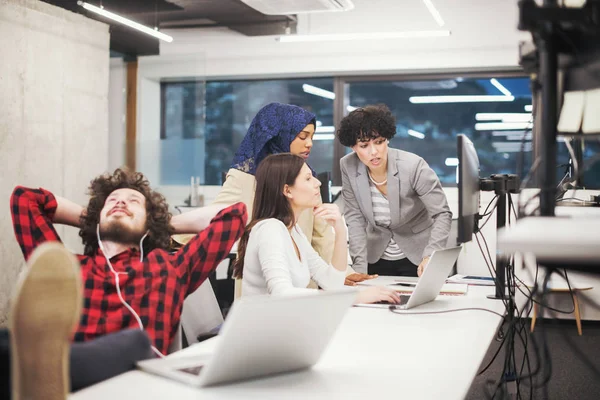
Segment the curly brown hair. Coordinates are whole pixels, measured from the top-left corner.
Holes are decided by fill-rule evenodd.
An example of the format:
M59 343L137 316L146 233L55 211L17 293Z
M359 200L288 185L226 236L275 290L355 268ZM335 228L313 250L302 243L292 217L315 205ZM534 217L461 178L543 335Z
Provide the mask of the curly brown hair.
M166 200L161 194L151 189L148 180L140 172L132 172L118 168L112 174L108 173L100 176L91 181L88 192L91 197L86 210L82 215L80 221L81 228L79 233L84 245L84 254L91 257L97 253L98 245L96 230L100 220L101 211L105 204L107 198L113 191L124 188L136 190L145 197L147 217L146 222L146 228L149 232L147 237L144 241L143 250L145 254L157 248L164 249L169 249L171 235L173 231L170 221L172 216L169 212Z

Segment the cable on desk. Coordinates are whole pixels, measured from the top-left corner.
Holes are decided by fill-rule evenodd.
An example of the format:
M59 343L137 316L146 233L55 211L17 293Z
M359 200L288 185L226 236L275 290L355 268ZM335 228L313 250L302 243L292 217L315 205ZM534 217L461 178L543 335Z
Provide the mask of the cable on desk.
M403 311L395 305L390 305L389 308L390 311L396 314L411 315L419 315L436 314L440 314L456 312L465 311L483 311L491 313L496 315L500 317L504 320L505 316L495 311L484 308L479 307L463 308L446 310L434 311L412 312L408 311L408 312ZM397 312L401 310L403 312Z

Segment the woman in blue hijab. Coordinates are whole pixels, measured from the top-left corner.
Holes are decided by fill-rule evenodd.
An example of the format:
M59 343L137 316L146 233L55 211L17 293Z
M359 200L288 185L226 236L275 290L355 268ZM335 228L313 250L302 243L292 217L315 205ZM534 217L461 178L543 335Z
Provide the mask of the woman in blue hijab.
M262 160L270 154L287 153L297 154L307 160L311 152L316 124L316 115L298 106L278 103L271 103L262 108L254 118L239 148L236 153L231 167L221 190L213 204L231 204L237 202L245 202L250 217L252 212L255 193L255 171ZM333 232L329 225L321 218L315 218L309 209L299 217L298 225L314 249L329 264L333 255L334 239ZM368 275L360 274L351 274L345 283L350 284L366 279Z
M262 108L254 118L236 153L232 164L222 188L213 204L230 204L241 201L246 204L250 217L252 212L255 190L255 171L262 160L268 155L289 152L299 155L307 159L312 148L312 141L316 125L316 115L298 106L278 103L270 103ZM333 233L324 220L315 219L312 213L307 212L302 214L298 224L303 232L316 250L326 262L331 262L334 240Z
M261 109L254 118L234 158L231 168L250 174L254 176L256 168L267 155L290 152L301 156L306 160L310 154L312 146L312 140L316 125L316 116L300 107L292 105L277 103L271 103Z

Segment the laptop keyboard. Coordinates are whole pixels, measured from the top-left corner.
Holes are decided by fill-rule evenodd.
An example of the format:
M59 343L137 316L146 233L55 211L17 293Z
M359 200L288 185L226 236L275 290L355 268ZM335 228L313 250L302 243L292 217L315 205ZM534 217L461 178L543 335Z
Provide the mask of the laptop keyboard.
M197 365L199 366L195 366L183 368L178 369L178 371L180 371L188 373L194 375L199 375L199 374L203 367L203 365Z
M400 295L400 303L394 305L405 305L408 301L410 297L410 295ZM380 301L382 302L377 302L373 304L389 304L391 305L394 304L387 301Z

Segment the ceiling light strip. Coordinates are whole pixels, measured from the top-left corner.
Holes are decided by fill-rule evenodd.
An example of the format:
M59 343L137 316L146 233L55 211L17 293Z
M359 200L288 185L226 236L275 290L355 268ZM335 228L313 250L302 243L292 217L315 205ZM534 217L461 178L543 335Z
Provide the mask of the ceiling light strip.
M170 36L158 31L123 17L117 14L108 11L103 8L98 7L82 1L78 1L77 4L87 10L112 20L120 23L167 42L172 42L173 38Z
M515 100L514 96L506 96L484 95L450 95L446 96L415 96L409 97L409 101L414 104L424 104L447 103L456 103L479 102L510 102Z
M333 100L335 99L335 93L331 91L326 90L309 84L304 84L303 83L302 88L305 93L312 94L320 97L327 98Z
M423 0L423 1L425 5L428 9L430 13L438 25L441 27L445 25L445 23L441 15L437 9L434 5L431 0Z
M493 79L490 79L491 84L495 86L500 92L506 96L512 96L512 93L504 86L497 80L495 78L491 78Z
M411 129L408 129L407 133L411 136L415 137L419 139L423 139L425 138L425 134Z
M310 42L333 41L371 40L393 39L416 38L446 37L451 35L450 30L430 30L428 31L413 31L391 32L376 32L356 33L334 34L297 35L285 35L277 37L276 40L283 42Z
M531 122L533 119L531 113L476 113L475 117L476 121L491 121L514 122Z

